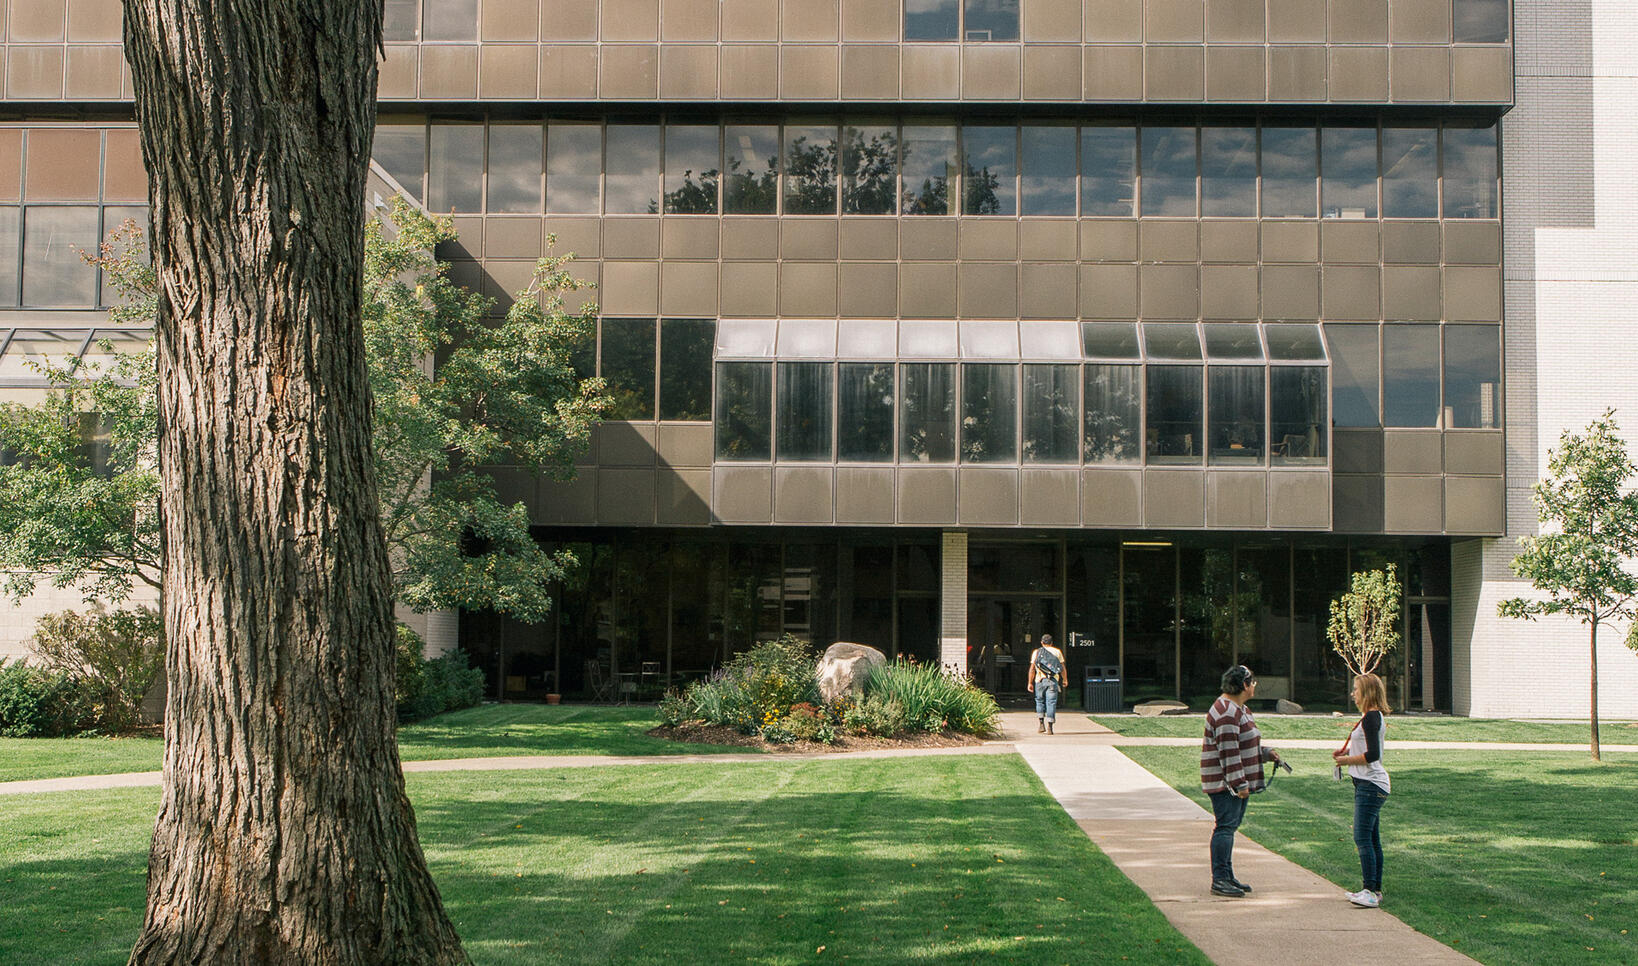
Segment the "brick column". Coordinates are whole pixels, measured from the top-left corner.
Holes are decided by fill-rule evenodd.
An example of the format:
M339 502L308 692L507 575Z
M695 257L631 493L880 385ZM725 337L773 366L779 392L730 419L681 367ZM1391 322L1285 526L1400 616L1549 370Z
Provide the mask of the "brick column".
M968 598L967 594L968 548L967 532L945 531L942 536L941 573L941 614L940 663L964 675L967 669Z

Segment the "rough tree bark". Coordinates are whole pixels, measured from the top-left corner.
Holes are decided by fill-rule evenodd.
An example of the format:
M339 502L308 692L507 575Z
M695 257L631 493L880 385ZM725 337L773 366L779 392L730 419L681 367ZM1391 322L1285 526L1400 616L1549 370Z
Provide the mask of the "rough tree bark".
M379 0L125 0L125 49L133 74L160 288L157 324L168 690L163 798L151 847L145 924L131 963L443 964L467 961L426 867L404 787L394 735L393 644L389 573L372 476L368 390L360 325L363 194L372 133L382 6Z

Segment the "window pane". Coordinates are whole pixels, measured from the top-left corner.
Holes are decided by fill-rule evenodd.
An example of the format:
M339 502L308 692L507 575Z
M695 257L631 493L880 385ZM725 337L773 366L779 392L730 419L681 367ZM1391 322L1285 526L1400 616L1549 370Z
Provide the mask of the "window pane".
M1179 360L1197 360L1201 358L1201 349L1198 331L1193 323L1152 323L1142 325L1147 356L1152 359Z
M955 408L954 365L946 363L908 363L901 365L902 386L900 422L900 456L904 461L945 463L955 461Z
M424 19L424 39L430 41L477 41L478 0L430 0L425 4Z
M122 227L126 221L134 222L143 234L144 250L141 262L151 265L151 249L146 246L148 231L148 208L143 205L130 206L105 206L102 210L102 240L106 245L111 234ZM99 304L105 306L119 305L123 298L115 284L111 273L102 272ZM6 266L15 267L15 247L10 258L6 258L4 251L0 248L0 274L4 273ZM12 305L4 285L0 281L0 305ZM117 251L129 251L131 239L127 238ZM10 291L10 298L15 298L15 288Z
M660 164L660 129L658 125L608 125L605 170L606 211L611 214L653 214L659 212Z
M1051 463L1074 463L1079 461L1078 441L1079 367L1075 365L1025 365L1024 370L1023 457L1026 462Z
M1201 130L1202 211L1205 216L1236 217L1252 217L1256 216L1257 164L1257 133L1255 127L1206 127Z
M1081 215L1086 216L1134 216L1136 207L1136 130L1130 126L1089 126L1081 128Z
M1262 360L1263 352L1257 325L1245 323L1207 323L1204 327L1207 358L1214 360Z
M1316 464L1325 462L1327 437L1326 400L1326 369L1322 367L1275 366L1270 368L1270 450L1276 465Z
M1015 41L1019 39L1019 0L965 0L965 39L969 41Z
M778 432L777 437L777 458L784 461L827 461L831 459L831 365L827 363L779 363L777 391Z
M660 391L660 418L664 420L705 421L710 420L710 390L712 350L715 332L715 321L706 319L666 319L661 324Z
M97 271L81 261L79 251L96 251L99 213L95 206L36 206L25 209L22 281L22 302L24 306L47 307L90 307L95 305L97 292Z
M718 210L718 181L720 169L719 129L717 125L674 125L667 125L665 149L666 166L665 187L665 211L674 214L716 214Z
M1284 323L1264 326L1264 332L1269 358L1273 360L1322 361L1326 359L1318 327L1311 325Z
M830 125L807 125L785 127L785 214L835 214L837 202L837 129Z
M482 125L434 124L431 129L428 198L428 209L435 213L481 211L484 156L484 129Z
M21 243L21 209L14 206L0 207L0 307L13 307L19 303L19 258Z
M548 212L570 214L596 214L599 210L599 183L602 166L602 130L598 124L553 123L548 128L546 201Z
M717 367L716 403L714 417L716 436L716 459L725 461L744 460L768 460L771 454L772 386L773 367L771 363L720 363Z
M1074 215L1076 203L1076 131L1073 127L1028 125L1022 128L1022 145L1021 212L1025 215Z
M1139 462L1140 454L1137 442L1141 425L1140 367L1131 365L1102 365L1090 364L1085 367L1084 427L1085 435L1085 459L1087 463L1118 464Z
M1147 446L1148 462L1152 464L1199 464L1203 417L1202 368L1198 366L1162 366L1147 366Z
M385 0L383 32L383 39L388 42L397 41L414 41L420 38L420 25L419 0Z
M894 214L897 179L897 159L898 139L893 125L847 125L843 130L841 165L843 214L870 215Z
M1500 384L1501 362L1500 328L1492 325L1448 325L1444 327L1445 351L1445 378L1444 389L1446 428L1496 428L1501 425Z
M1446 218L1496 218L1498 210L1497 197L1497 163L1496 129L1492 126L1483 128L1446 127L1443 133L1444 155L1444 214Z
M1328 325L1323 328L1332 361L1334 424L1339 427L1376 427L1381 425L1379 414L1379 356L1378 327L1374 325Z
M1196 129L1192 127L1143 127L1141 131L1142 157L1142 213L1147 216L1178 216L1191 217L1196 215Z
M1017 366L1008 365L969 364L962 367L962 403L961 462L968 463L1017 462Z
M725 211L731 214L774 214L777 206L779 155L778 127L774 125L729 125L725 131Z
M372 157L417 202L423 197L426 162L426 125L422 123L404 124L384 123L376 127L372 148Z
M654 420L655 344L655 319L613 319L602 320L601 331L601 373L613 402L606 418L629 420Z
M1454 40L1459 43L1502 43L1508 39L1508 0L1454 0Z
M1260 366L1210 366L1208 370L1210 398L1209 464L1217 465L1261 464L1263 452L1264 417L1264 368Z
M1431 128L1385 128L1382 132L1382 206L1384 217L1413 218L1434 218L1438 216L1437 178L1437 129Z
M893 365L889 363L841 363L838 368L838 456L841 461L891 462L893 458L893 425L895 398Z
M1316 217L1318 169L1317 133L1314 128L1265 127L1262 131L1261 162L1262 192L1262 216L1267 217Z
M957 0L905 0L904 38L908 41L953 41L959 39L959 9Z
M1119 322L1088 322L1082 324L1084 355L1090 359L1104 358L1117 359L1137 359L1141 357L1136 324Z
M956 171L956 136L954 127L943 125L907 125L903 128L902 179L902 213L910 215L947 215L952 213L949 201L949 190Z
M1377 139L1375 128L1351 128L1327 127L1321 131L1322 156L1322 217L1358 219L1378 217L1377 182Z
M1384 425L1390 427L1433 427L1439 424L1440 376L1439 365L1440 339L1438 325L1388 325L1383 330L1383 385Z
M1012 215L1016 213L1017 127L1011 126L983 126L970 125L962 127L964 164L963 213L970 215Z
M543 156L543 129L539 124L521 125L493 124L489 129L487 210L493 212L531 213L542 211L541 179Z

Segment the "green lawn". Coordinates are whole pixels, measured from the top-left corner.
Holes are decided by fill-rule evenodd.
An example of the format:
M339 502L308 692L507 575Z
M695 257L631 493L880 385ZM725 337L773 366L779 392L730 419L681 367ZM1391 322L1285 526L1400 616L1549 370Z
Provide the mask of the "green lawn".
M1588 723L1539 722L1498 719L1389 715L1389 740L1466 741L1589 744L1590 736ZM1268 713L1255 715L1260 732L1268 739L1335 739L1339 745L1356 718L1352 715L1332 718L1300 716L1290 717ZM1135 737L1201 737L1204 714L1190 714L1153 717L1093 715L1091 719L1119 733ZM1638 722L1602 721L1600 731L1602 743L1638 745Z
M653 707L509 704L484 706L453 712L399 729L400 754L405 761L481 757L537 755L609 755L628 756L751 752L753 748L682 744L645 735L657 722ZM162 759L162 741L157 738L75 738L71 739L0 739L0 781L159 770Z
M1388 758L1394 788L1381 816L1385 854L1384 907L1413 927L1485 963L1530 965L1638 963L1638 843L1633 816L1633 789L1638 786L1638 755L1607 755L1600 766L1579 752L1392 751ZM1328 752L1298 750L1287 755L1296 771L1251 801L1243 830L1253 839L1350 890L1360 888L1358 860L1351 840L1352 784L1332 781ZM1189 748L1141 747L1122 751L1194 799L1204 801L1198 785L1198 752ZM1338 888L1338 915L1349 914Z
M432 870L471 955L478 964L611 962L649 964L741 962L784 964L834 958L869 963L1074 962L1208 963L1085 837L1017 756L953 756L889 761L831 759L409 776L408 784ZM0 961L9 964L123 964L140 922L146 837L158 802L158 789L8 797L0 810Z

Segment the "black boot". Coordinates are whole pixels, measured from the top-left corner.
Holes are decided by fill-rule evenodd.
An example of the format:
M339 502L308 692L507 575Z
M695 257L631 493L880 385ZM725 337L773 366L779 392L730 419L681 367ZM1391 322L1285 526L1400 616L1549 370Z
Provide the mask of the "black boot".
M1050 735L1054 734L1054 722L1048 722L1046 726L1046 733Z
M1038 720L1038 733L1044 733L1048 730L1043 717Z

